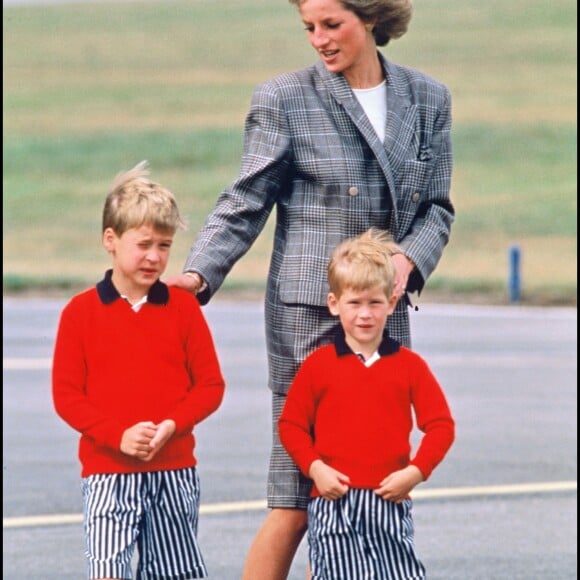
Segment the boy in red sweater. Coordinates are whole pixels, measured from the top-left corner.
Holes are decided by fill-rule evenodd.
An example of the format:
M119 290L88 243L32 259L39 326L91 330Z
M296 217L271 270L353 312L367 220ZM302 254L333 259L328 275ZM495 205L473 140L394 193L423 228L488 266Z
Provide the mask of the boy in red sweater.
M159 281L166 267L175 231L184 226L172 192L148 179L145 160L130 170L117 176L105 201L102 223L103 245L112 258L112 267L96 286L73 297L62 311L54 351L52 378L53 402L60 417L81 434L79 442L88 579L131 579L131 561L136 545L139 551L138 578L203 578L208 575L197 541L197 531L200 493L193 428L219 407L224 394L224 382L210 331L196 298L188 292Z
M423 359L387 336L387 319L396 306L397 298L393 293L395 271L391 258L399 250L387 233L373 228L360 236L342 241L333 252L328 269L329 287L328 304L331 314L339 317L342 327L333 344L321 347L306 358L293 381L278 425L282 443L297 465L314 483L308 510L309 554L313 580L352 580L364 578L403 579L423 579L426 571L415 553L410 493L415 486L426 479L445 456L454 439L454 422L443 391ZM411 458L410 436L413 428L413 416L424 435L415 453Z

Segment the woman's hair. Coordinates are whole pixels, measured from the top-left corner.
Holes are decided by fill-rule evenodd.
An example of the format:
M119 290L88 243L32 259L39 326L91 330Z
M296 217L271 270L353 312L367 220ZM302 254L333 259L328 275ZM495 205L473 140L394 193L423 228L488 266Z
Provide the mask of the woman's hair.
M405 34L407 30L412 16L413 8L412 0L338 0L344 7L344 8L356 14L363 23L373 25L372 32L377 46L384 46L388 44L390 40L399 38ZM299 7L305 0L289 0L290 3Z
M327 272L330 291L339 297L344 289L349 288L356 291L366 290L376 286L381 286L387 297L391 296L394 288L395 268L391 258L393 254L401 253L401 250L387 231L371 228L359 236L347 239L338 244L332 253Z
M146 224L159 231L175 233L178 228L185 229L186 223L180 216L174 196L168 189L148 179L147 161L142 161L130 170L118 174L114 180L105 202L102 219L102 231L110 227L119 236L129 229L136 228Z

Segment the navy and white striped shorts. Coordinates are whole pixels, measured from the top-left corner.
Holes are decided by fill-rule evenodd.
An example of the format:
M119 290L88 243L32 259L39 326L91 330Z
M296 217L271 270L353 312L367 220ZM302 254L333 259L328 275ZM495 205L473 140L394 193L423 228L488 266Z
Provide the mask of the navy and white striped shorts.
M320 497L313 499L308 508L308 530L309 558L312 570L311 580L424 580L426 570L416 556L414 544L414 529L412 515L412 500L408 499L399 504L381 498L370 489L351 489L338 500L330 501Z
M171 578L186 580L207 577L207 572L197 540L197 535L200 495L199 477L196 469L192 468L141 473L117 474L97 474L82 479L82 487L84 510L84 525L89 578L133 578L131 561L137 545L138 549L137 579L144 580Z

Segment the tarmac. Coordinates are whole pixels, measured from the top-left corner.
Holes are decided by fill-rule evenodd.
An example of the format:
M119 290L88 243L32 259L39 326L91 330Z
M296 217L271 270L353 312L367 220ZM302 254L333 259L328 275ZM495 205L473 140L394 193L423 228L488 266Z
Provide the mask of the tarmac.
M420 485L414 493L415 544L430 580L564 580L577 578L577 308L421 304L418 312L410 312L414 348L427 360L446 392L457 423L457 441L430 480ZM3 579L10 580L85 579L79 467L76 452L78 435L55 415L50 396L50 370L55 331L64 300L3 299L4 330L3 467ZM217 412L196 428L202 494L199 539L212 580L239 580L244 559L253 538L267 512L264 501L270 441L270 394L265 383L267 374L262 303L253 301L216 300L204 308L214 338L227 384L225 401ZM304 580L307 560L307 540L302 541L288 580Z

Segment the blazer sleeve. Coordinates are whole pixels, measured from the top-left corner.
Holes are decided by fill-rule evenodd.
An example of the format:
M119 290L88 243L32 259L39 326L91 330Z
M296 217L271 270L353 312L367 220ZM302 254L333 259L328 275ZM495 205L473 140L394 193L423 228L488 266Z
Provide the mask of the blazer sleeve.
M207 287L197 295L200 303L205 304L218 289L234 265L250 248L264 227L278 197L290 166L291 140L287 123L276 93L265 83L256 87L245 123L243 151L239 175L220 195L213 210L207 217L204 225L190 251L184 269L198 272L207 283Z
M446 87L440 85L440 104L431 127L423 132L426 136L420 147L417 160L408 161L402 172L412 183L408 196L400 195L402 200L419 198L417 210L407 227L403 224L399 242L405 253L417 266L411 275L407 287L409 291L421 291L425 282L435 269L449 240L451 226L455 218L455 211L449 195L450 191L453 162L451 136L451 95ZM423 180L415 178L421 174L417 168L423 166L430 168ZM399 211L399 215L405 215L405 211Z

